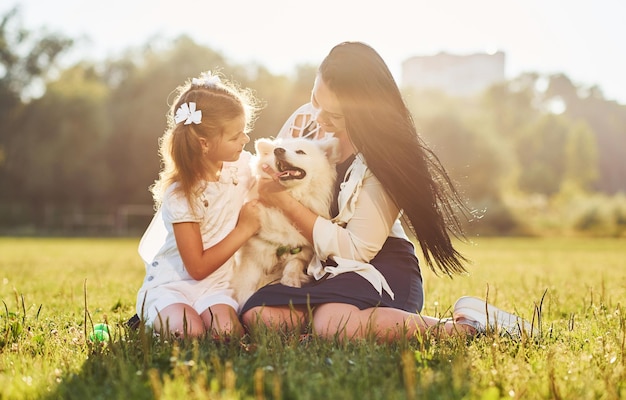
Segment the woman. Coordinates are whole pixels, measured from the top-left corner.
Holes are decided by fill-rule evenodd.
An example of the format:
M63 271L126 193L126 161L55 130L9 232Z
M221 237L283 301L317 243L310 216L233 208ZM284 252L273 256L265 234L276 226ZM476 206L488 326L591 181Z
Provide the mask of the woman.
M464 271L464 258L453 246L451 237L463 233L456 213L462 203L439 160L426 146L418 135L410 113L386 64L374 49L362 43L346 42L335 46L321 64L313 87L310 105L314 111L308 114L303 107L285 124L282 135L319 137L330 131L340 142L341 160L339 164L335 203L331 209L332 221L322 218L297 202L273 180L261 181L259 187L261 201L281 209L313 244L316 252L308 271L317 280L301 288L291 288L279 284L266 286L253 295L242 309L242 320L249 329L258 323L289 329L301 329L310 322L315 333L325 337L358 338L373 333L380 338L391 340L401 335L411 336L434 326L441 326L445 334L474 332L486 329L486 304L479 299L462 298L455 308L455 320L446 321L419 315L423 305L422 277L414 247L403 230L399 217L402 216L419 243L427 263L433 270L450 275ZM514 329L516 317L489 305L490 322ZM310 122L311 115L315 115L318 126Z

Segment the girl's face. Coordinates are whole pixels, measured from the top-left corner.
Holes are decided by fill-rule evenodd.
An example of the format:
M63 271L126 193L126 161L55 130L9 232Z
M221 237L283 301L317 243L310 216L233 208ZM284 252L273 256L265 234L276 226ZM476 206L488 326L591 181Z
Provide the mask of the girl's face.
M228 122L224 126L223 135L218 139L212 142L208 147L207 157L214 162L230 162L238 160L244 147L251 139L245 131L245 116L243 115Z
M344 134L346 129L345 120L340 103L337 97L328 87L318 74L315 80L314 86L312 92L311 99L311 103L317 112L316 120L326 132L333 132L336 138Z

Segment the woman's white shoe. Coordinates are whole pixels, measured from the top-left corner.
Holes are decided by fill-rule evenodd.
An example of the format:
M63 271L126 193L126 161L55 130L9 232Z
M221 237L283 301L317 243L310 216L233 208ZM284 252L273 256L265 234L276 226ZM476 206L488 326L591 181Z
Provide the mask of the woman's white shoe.
M470 325L483 332L492 331L504 332L516 337L520 337L523 331L530 336L532 327L531 324L518 316L507 312L487 303L483 300L474 297L464 296L455 303L453 311L453 316L456 323Z

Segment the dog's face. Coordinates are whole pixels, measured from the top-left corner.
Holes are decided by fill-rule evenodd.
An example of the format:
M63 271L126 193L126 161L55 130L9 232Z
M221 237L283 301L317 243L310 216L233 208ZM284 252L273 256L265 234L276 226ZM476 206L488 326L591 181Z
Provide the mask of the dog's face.
M308 185L334 174L334 166L338 161L339 155L338 140L330 137L322 140L314 140L299 138L291 138L271 140L267 139L258 139L255 143L255 147L260 169L261 164L269 164L278 174L279 180L285 187L293 187L303 184Z

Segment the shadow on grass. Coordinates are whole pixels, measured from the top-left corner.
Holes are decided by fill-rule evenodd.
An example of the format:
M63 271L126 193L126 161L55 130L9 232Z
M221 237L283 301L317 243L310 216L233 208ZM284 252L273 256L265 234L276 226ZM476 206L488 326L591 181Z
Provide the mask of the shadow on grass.
M238 354L238 343L217 343L209 338L167 340L154 336L144 329L130 329L122 324L111 328L110 340L101 342L91 340L87 341L88 355L79 373L63 376L55 391L48 396L49 399L144 399L167 398L197 398L191 397L164 396L170 387L176 389L172 394L184 394L179 390L186 387L190 393L207 394L212 390L223 391L225 387L223 379L216 382L209 381L207 377L215 375L224 377L228 357Z
M62 377L62 382L44 399L205 399L209 398L306 399L361 399L462 398L470 389L469 367L465 343L449 343L444 346L433 346L429 341L416 339L388 345L367 341L341 343L310 336L304 340L298 335L287 335L261 330L252 337L247 335L240 340L216 340L206 338L169 341L155 336L143 329L134 330L120 325L113 328L110 342L105 343L90 343L88 356L79 373Z

